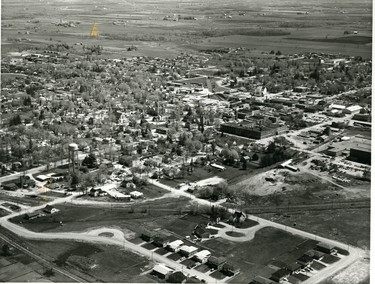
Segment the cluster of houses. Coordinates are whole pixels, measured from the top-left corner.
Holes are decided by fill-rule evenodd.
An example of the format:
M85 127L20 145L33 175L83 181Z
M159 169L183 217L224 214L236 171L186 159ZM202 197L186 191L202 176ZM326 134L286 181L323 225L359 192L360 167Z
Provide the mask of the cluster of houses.
M254 278L249 284L262 284L283 283L288 282L286 283L298 284L309 278L307 276L303 275L303 277L298 276L299 274L307 274L305 273L313 271L312 266L314 262L320 262L324 257L328 255L332 255L337 256L337 249L332 245L323 242L319 242L314 249L309 250L306 252L294 262L288 264L282 261L276 260L271 261L268 266L272 272L269 272L267 278L266 274L263 276L259 275Z
M141 236L141 239L158 247L163 248L172 254L176 256L176 261L182 261L183 265L190 269L200 265L205 264L212 271L219 271L227 277L232 277L238 274L240 270L234 266L223 257L219 257L213 256L209 250L200 247L194 244L194 242L188 238L184 241L159 232L155 233L148 231L144 231ZM153 269L152 274L156 275L160 278L169 281L171 281L170 277L176 272L172 269L162 264L158 264ZM192 232L198 239L210 238L210 234L209 231L205 230L204 226L197 224ZM178 273L181 275L181 282L171 282L173 283L185 283L187 276L182 277L181 272Z

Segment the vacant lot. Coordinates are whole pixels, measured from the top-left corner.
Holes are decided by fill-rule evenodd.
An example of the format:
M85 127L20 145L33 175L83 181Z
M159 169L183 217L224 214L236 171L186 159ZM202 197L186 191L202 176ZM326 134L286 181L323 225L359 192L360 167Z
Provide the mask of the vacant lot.
M31 220L25 220L23 215L13 218L12 222L18 223L22 222L22 225L30 230L38 232L52 231L57 232L83 231L94 228L105 226L115 226L123 229L126 234L129 233L128 229L137 233L141 227L157 228L169 220L173 220L181 215L181 210L185 210L187 206L185 198L175 199L168 199L158 200L140 205L124 207L114 203L107 207L98 209L96 206L75 206L70 204L58 205L55 207L61 211L54 214ZM60 225L60 220L63 224L63 226Z
M75 269L89 275L91 281L108 282L125 282L129 283L136 282L142 282L147 278L143 278L139 275L144 271L150 268L148 259L128 251L121 250L116 246L70 242L66 241L29 241L31 247L37 247L40 252L48 257L58 265L68 270ZM87 264L88 264L92 265L91 269ZM81 263L76 263L78 259Z
M338 210L324 211L302 212L295 214L290 214L289 217L280 216L276 217L272 214L262 214L258 215L292 227L295 222L297 228L321 236L334 239L346 243L366 249L369 249L370 241L370 209L340 209Z

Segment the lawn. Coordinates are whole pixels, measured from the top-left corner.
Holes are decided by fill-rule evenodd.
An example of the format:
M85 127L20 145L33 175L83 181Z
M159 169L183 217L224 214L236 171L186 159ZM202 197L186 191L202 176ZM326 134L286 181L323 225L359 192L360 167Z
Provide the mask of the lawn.
M206 264L202 264L198 266L194 268L194 269L203 273L205 273L209 271L210 270L209 266L206 265Z
M158 247L151 243L147 243L145 244L144 244L141 246L149 250L152 250Z
M314 260L312 264L311 265L312 268L316 270L320 270L326 267L325 265L321 263Z
M223 272L218 271L214 271L214 272L210 274L210 276L218 280L221 280L225 278L227 276L222 273Z
M306 239L271 227L261 228L255 235L255 238L251 241L238 243L229 241L219 238L206 241L205 246L209 248L214 256L223 256L232 264L236 267L240 268L240 273L233 281L233 283L238 283L247 282L256 276L263 267L265 267L270 260L275 259L295 249L298 244L302 243Z
M181 218L179 218L175 220L169 224L165 226L166 229L175 233L182 237L189 236L191 236L195 226L201 223L205 223L209 221L208 218L204 217L200 215L186 215Z
M9 212L4 209L0 208L0 217L2 217L6 216L10 214L10 212Z
M172 260L177 261L181 259L183 257L179 254L177 253L173 253L169 255L166 257Z
M321 261L324 263L328 264L332 264L340 260L340 258L333 255L325 255L322 259Z
M228 235L228 236L237 237L241 237L246 236L244 234L233 231L234 232L231 231L224 233Z
M169 253L169 251L163 248L158 248L160 249L155 250L156 253L160 255L164 255L168 253Z
M40 196L56 197L61 198L59 197L63 197L66 195L62 192L50 191L46 191L48 192L45 192L39 195Z

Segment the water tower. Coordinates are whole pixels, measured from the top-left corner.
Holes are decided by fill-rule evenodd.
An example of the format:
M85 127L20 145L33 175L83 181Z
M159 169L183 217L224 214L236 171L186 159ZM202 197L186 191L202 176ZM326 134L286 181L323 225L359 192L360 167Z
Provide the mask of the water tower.
M69 170L73 172L74 174L75 170L75 162L78 161L78 145L76 143L73 143L69 144Z

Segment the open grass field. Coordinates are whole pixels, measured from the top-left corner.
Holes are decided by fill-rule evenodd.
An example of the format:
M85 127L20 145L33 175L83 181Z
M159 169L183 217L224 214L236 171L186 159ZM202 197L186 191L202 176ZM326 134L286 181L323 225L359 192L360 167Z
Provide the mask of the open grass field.
M174 199L170 198L151 202L140 205L136 204L128 207L116 207L116 204L102 208L95 206L77 206L70 204L58 205L55 207L61 211L57 213L30 220L26 220L23 215L13 218L12 221L18 224L22 221L22 225L30 230L38 232L80 232L99 227L116 227L123 231L128 238L133 238L140 229L147 227L154 229L160 227L168 222L177 218L181 215L181 210L186 209L186 200L182 198L180 199ZM59 225L62 220L63 226Z
M291 226L295 223L297 228L321 236L333 239L355 246L369 249L370 245L370 209L340 209L340 210L305 212L301 212L297 214L290 214L290 217L282 217L284 216L275 217L270 214L261 214L258 216L270 219L271 218L276 222Z
M142 55L164 57L173 57L182 52L197 52L203 49L218 47L244 47L253 52L258 50L269 51L277 47L281 52L290 54L307 51L359 55L367 58L371 57L371 44L368 39L372 37L371 22L371 0L356 1L356 5L352 5L352 1L346 0L335 3L325 0L310 2L306 0L300 1L277 2L256 0L250 2L242 0L231 3L211 0L203 2L195 0L184 2L178 2L162 0L156 1L146 0L141 2L113 1L108 2L94 1L72 1L66 2L50 1L48 5L30 0L26 1L15 1L7 0L2 2L2 40L3 52L20 48L45 46L51 43L62 42L73 44L80 42L90 45L99 44L104 47L104 57L121 57ZM98 39L88 38L94 22L98 23L100 35ZM126 48L132 45L137 46L138 50L127 52ZM180 21L171 20L179 15ZM163 20L166 16L170 16L169 20ZM70 22L74 25L63 25ZM350 32L344 36L344 31ZM354 35L355 30L358 34Z
M304 238L276 229L270 227L266 227L258 231L252 241L237 243L225 240L221 238L206 241L205 244L212 252L213 256L223 256L232 264L236 267L240 268L241 273L230 281L232 283L247 283L261 271L263 271L265 266L273 259L278 259L287 256L291 259L298 258L306 251L315 244L311 243L306 247L297 253L291 254L291 252L296 249L298 245L305 241Z
M76 269L87 274L91 277L91 281L108 282L125 282L130 283L147 281L140 274L145 270L150 269L148 259L128 251L121 250L117 246L93 244L71 242L65 241L28 241L32 247L37 247L42 254L46 255L54 262L58 265L68 270L72 269ZM89 268L75 264L74 259L78 257L83 263L88 262L95 264L94 268Z

